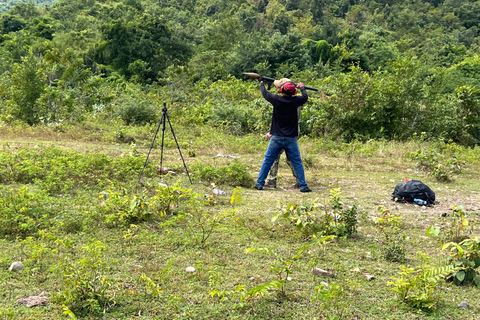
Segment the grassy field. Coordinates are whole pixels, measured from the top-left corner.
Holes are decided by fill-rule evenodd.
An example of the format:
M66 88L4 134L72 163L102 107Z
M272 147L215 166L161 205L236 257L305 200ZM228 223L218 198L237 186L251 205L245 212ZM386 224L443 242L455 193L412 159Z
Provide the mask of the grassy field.
M143 167L156 127L126 128L90 124L57 128L0 127L1 142L0 177L3 204L0 247L0 319L414 319L478 319L480 312L480 293L476 286L458 286L444 280L440 270L437 278L421 277L422 271L447 268L450 249L442 249L442 243L478 236L477 218L480 210L480 151L438 142L415 140L403 143L382 141L343 143L304 138L299 140L308 183L313 192L304 194L290 187L296 182L282 157L277 188L258 191L252 188L268 142L256 135L237 137L220 133L210 128L174 128L193 185L189 181L171 132L166 131L163 164L175 173L160 176L155 168L160 164L160 134L157 139L142 180L137 179ZM422 180L435 191L438 203L431 208L392 202L390 196L395 185L406 178ZM311 218L342 214L352 209L356 219L353 233L346 233ZM42 294L49 298L48 305L29 308L16 302L22 297ZM392 289L401 287L394 277L412 285L403 301ZM116 134L120 130L136 139L136 145L121 142ZM307 214L296 218L286 215L290 205ZM425 156L423 171L409 153L419 153ZM24 271L11 272L8 267L15 261L23 261ZM322 268L334 277L313 276L312 268ZM427 236L426 230L431 226L440 228L436 236ZM226 196L212 194L214 186L227 192ZM401 266L412 268L412 272L401 275ZM452 180L447 182L438 181L434 174ZM460 309L458 304L467 301L470 308ZM464 163L460 171L454 172L455 164ZM187 272L186 267L195 267L195 272ZM320 231L310 228L319 223ZM324 237L333 233L335 238Z

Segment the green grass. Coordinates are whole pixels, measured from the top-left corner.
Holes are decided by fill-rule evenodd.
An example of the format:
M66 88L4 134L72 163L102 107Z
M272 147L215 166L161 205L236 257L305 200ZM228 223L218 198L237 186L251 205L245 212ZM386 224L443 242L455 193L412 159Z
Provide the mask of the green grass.
M277 189L260 191L243 187L240 202L231 205L230 198L235 188L228 183L215 185L227 192L227 196L212 196L212 180L202 182L191 172L194 184L190 184L171 133L165 131L164 165L176 171L177 175L157 176L154 166L160 163L160 136L152 152L142 186L136 181L136 173L124 176L113 175L111 188L126 197L146 191L147 200L156 193L154 183L178 184L188 196L181 199L168 215L155 214L150 219L112 225L105 222L104 210L106 197L98 194L109 188L107 183L94 184L88 179L88 188L70 186L66 191L49 194L49 218L26 238L22 236L0 240L0 319L68 319L61 305L69 305L79 319L476 319L480 311L480 294L477 287L460 287L441 281L435 293L438 307L430 312L415 309L398 300L387 284L400 270L400 264L386 261L384 257L384 239L374 220L379 205L403 219L398 233L406 235L406 265L416 267L422 264L416 253L420 251L428 255L432 266L444 266L449 254L441 249L438 240L424 236L429 225L441 225L443 233L452 221L440 216L452 212L452 206L462 205L470 222L471 235L478 235L477 219L480 209L478 182L480 176L479 149L456 148L457 158L468 161L463 172L452 176L454 182L442 183L416 168L416 163L408 160L408 153L435 146L437 142L412 141L403 143L380 141L347 144L306 138L299 139L302 156L310 160L305 174L313 193L303 194L289 187L295 182L285 161L281 159ZM312 248L296 260L283 290L271 290L247 301L236 298L224 301L209 294L211 290L229 291L243 284L247 290L280 278L271 269L279 264L273 255L260 252L245 253L247 248L265 248L274 251L280 259L291 258L308 240L293 226L281 220L271 223L272 217L288 204L327 203L331 188L340 188L345 203L356 204L363 213L358 218L358 234L351 238L337 238L334 242ZM146 156L156 127L124 128L118 125L86 124L81 126L67 126L61 133L49 128L0 127L4 153L13 154L23 150L58 148L65 151L65 156L73 154L78 163L88 163L95 154L106 155L112 165L105 172L115 172L119 157L131 157L132 146L114 141L114 135L119 129L136 139L136 150ZM188 169L198 165L222 168L236 161L243 165L255 180L267 145L262 135L232 136L207 128L174 127ZM80 281L102 279L109 304L94 311L82 311L67 301L68 293L61 295L68 287L64 279L66 265L83 272L76 275ZM420 179L435 191L439 203L431 208L393 203L389 200L394 186L406 178ZM311 302L321 281L340 286L344 291L328 300ZM51 301L47 307L28 308L15 302L21 297L39 294L44 290ZM195 194L213 197L209 205L198 207L188 202ZM313 266L335 273L335 278L314 277L311 272ZM19 273L8 272L8 267L15 260L22 260L27 268ZM156 297L142 278L143 273L162 289ZM26 188L34 194L41 191L47 182L33 181ZM211 236L201 243L201 226L208 228L215 219ZM96 240L104 245L105 251L86 251ZM5 188L20 188L24 183L10 180ZM457 305L464 300L469 302L470 309L460 310ZM73 173L57 168L68 181ZM374 274L375 279L369 282L362 273ZM197 268L193 274L185 271L189 265ZM236 156L240 158L214 157L219 154ZM189 156L187 150L194 151L195 156ZM90 275L95 269L99 278Z

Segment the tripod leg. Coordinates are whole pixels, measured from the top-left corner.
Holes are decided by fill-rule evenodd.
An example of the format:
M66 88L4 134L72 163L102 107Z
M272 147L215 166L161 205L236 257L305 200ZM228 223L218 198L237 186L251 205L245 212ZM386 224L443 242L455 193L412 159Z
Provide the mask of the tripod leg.
M160 128L160 126L163 122L163 130L165 130L165 114L162 114L162 117L159 123L153 139L151 145L150 149L147 156L142 170L139 176L138 181L142 178L144 170L146 166L151 152L153 148L154 144L155 141ZM163 136L162 138L162 152L163 150Z
M164 138L166 126L166 117L168 116L166 112L166 107L164 107L162 111L163 112L162 115L163 124L162 131L161 150L161 154L160 169L162 172L163 168L163 161L164 143Z
M167 113L165 113L166 119L167 119L172 133L179 152L185 169L188 177L191 184L193 184L190 177L188 169L185 162L181 151L175 135L173 128L171 124L170 119Z

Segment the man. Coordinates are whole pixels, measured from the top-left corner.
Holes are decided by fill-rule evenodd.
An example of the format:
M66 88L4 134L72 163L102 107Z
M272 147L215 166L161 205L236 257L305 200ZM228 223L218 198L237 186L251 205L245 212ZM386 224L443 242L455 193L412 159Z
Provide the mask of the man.
M272 188L276 188L276 184L279 165L279 161L281 156L284 152L284 149L282 149L277 158L274 162L272 166L266 179L266 183L265 183L264 187ZM292 172L292 174L295 178L296 180L296 174L293 166L290 160L286 154L286 161ZM297 108L297 114L299 120L301 116L301 111L303 108L303 106L301 106ZM271 136L270 132L266 134L266 140L270 140ZM291 187L295 188L299 188L299 184L298 181ZM301 134L300 133L300 125L299 128L298 134ZM296 137L298 138L299 135Z
M290 79L284 78L273 82L280 95L273 94L267 91L261 78L260 87L263 97L273 105L273 111L271 129L271 137L257 180L255 188L258 190L262 190L265 184L265 180L272 165L280 153L282 149L284 149L294 168L299 186L301 192L311 192L305 180L304 170L297 141L298 131L298 114L297 109L307 102L308 96L303 83L294 84ZM296 96L297 89L301 90L302 96Z

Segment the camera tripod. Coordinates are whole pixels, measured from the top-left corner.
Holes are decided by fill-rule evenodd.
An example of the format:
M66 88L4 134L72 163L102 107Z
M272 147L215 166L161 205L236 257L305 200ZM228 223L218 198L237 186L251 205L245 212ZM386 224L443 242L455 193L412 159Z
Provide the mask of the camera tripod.
M159 123L153 139L152 143L142 170L139 176L138 181L142 178L144 170L146 166L155 141L161 125L163 124L162 131L161 154L160 170L163 170L163 160L164 142L164 138L166 126L167 119L177 147L179 152L184 166L188 177L191 184L193 184L192 182L180 148L167 112L166 102L164 102L164 106L162 109L162 116Z

